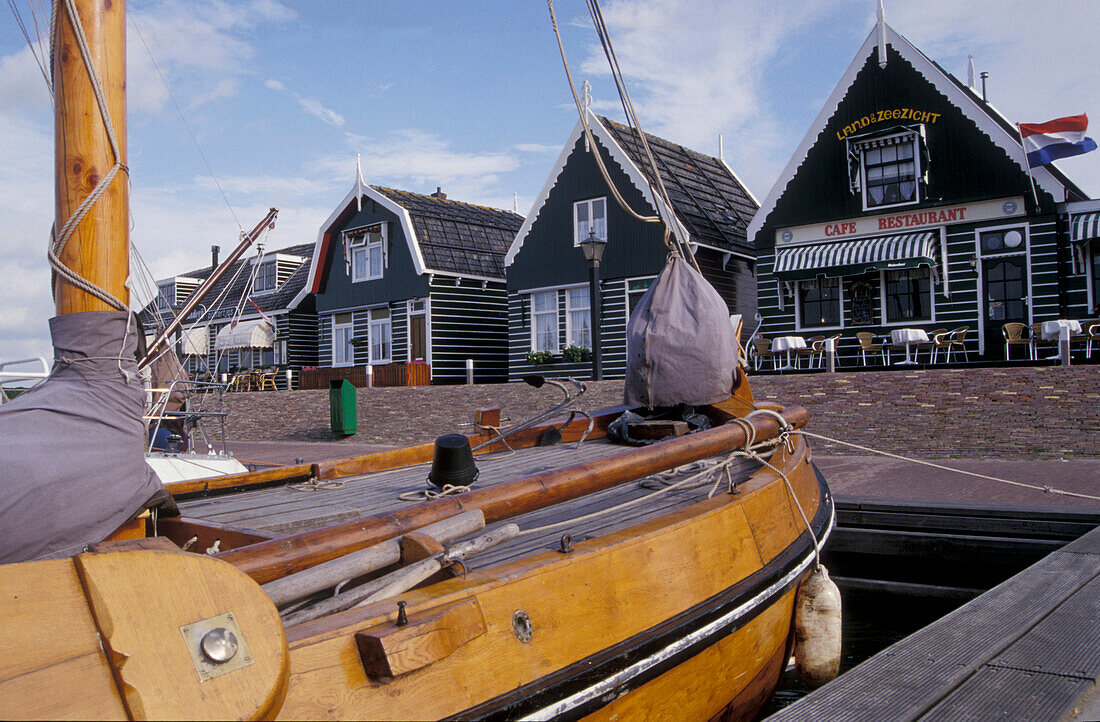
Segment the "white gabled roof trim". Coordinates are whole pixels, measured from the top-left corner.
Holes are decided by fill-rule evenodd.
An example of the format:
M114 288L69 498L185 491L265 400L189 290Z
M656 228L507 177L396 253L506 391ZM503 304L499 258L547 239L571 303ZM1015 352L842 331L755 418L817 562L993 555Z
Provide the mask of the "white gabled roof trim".
M686 228L662 200L655 200L648 183L641 171L594 114L588 110L589 124L594 136L607 150L612 159L616 161L627 175L633 185L640 191L647 202L669 223L680 242L686 245L690 238ZM505 257L505 267L510 266L519 251L539 212L546 202L578 140L584 135L583 127L579 119L569 136L559 157L541 192L533 204Z
M925 55L891 27L884 23L887 42L940 92L997 145L1002 148L1023 172L1027 172L1025 157L1018 138L996 122L978 102L964 91ZM870 33L769 192L747 230L747 240L752 243L776 203L805 160L809 151L837 109L877 44L879 27L877 23ZM1065 198L1065 187L1047 168L1040 166L1031 171L1037 184L1053 196L1056 202ZM990 112L1003 116L990 105Z
M362 183L361 179L357 178L356 182L348 193L321 226L318 233L308 276L305 284L288 306L293 309L311 292L321 261L320 255L321 245L324 235L351 203L357 200L359 191L362 191L362 195L376 202L392 212L399 218L407 243L416 273L420 275L430 271L426 268L413 227L411 217L406 209L369 186Z

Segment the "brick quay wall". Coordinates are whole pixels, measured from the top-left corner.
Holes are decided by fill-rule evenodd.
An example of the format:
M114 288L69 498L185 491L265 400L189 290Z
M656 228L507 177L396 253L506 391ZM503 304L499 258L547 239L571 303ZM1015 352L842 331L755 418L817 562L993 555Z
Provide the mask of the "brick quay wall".
M1100 366L945 369L751 376L752 388L757 399L807 407L812 415L807 431L890 452L932 458L1017 458L1100 457ZM519 383L513 384L357 389L358 432L346 442L404 445L430 441L442 433L471 432L474 410L499 405L506 425L529 417L561 401L561 391L547 385L537 390ZM330 432L328 391L228 393L228 438L240 441L332 441L337 438ZM588 411L621 403L622 380L593 382L578 404ZM813 439L814 449L825 454L861 454L860 450Z

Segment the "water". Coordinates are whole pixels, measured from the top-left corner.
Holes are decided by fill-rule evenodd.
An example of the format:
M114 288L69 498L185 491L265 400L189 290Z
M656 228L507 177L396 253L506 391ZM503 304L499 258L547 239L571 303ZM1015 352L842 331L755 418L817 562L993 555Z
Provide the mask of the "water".
M960 605L958 601L946 601L869 592L842 592L842 649L841 674L894 643L945 615ZM760 713L759 719L766 718L809 693L809 689L799 681L793 667L783 673L774 696Z

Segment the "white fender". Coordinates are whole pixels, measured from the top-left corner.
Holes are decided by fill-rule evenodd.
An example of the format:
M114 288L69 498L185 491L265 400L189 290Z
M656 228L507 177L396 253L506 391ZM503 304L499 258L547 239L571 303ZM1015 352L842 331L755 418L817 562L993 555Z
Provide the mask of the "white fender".
M795 642L794 655L798 677L811 688L816 688L834 679L838 675L841 656L841 599L839 590L824 566L818 566L800 586L795 603Z

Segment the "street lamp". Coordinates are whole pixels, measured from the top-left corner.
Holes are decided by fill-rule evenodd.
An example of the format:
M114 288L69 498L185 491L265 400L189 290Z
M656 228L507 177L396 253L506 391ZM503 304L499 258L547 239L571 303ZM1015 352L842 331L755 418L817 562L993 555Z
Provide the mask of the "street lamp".
M600 319L599 266L607 241L596 237L592 228L587 238L579 243L590 266L590 297L592 360L592 380L602 380L602 365L600 335Z

